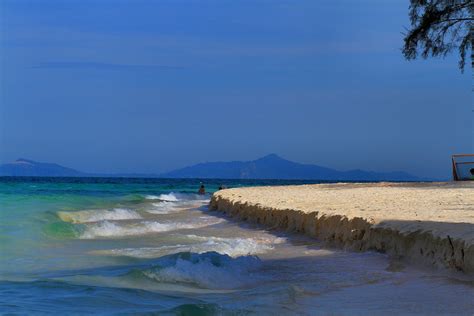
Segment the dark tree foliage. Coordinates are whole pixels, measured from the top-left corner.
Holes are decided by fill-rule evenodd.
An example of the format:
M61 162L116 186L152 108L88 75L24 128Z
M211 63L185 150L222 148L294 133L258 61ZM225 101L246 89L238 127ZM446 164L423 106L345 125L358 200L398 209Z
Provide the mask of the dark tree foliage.
M452 51L458 49L460 57L459 66L463 72L465 64L466 54L471 48L471 59L472 67L474 68L472 49L474 45L473 34L473 24L474 0L410 0L409 15L411 23L411 27L405 35L403 53L406 59L414 59L420 54L423 58L441 56L443 57Z

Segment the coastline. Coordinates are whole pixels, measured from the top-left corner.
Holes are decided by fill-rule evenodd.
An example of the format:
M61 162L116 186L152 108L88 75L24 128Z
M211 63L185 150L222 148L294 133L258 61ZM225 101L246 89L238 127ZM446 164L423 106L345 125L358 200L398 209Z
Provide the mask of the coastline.
M237 219L265 225L270 228L302 233L326 242L330 246L358 251L373 250L389 254L394 257L418 263L461 271L470 274L474 274L474 182L443 182L441 183L347 183L289 186L236 188L219 191L212 196L210 203L210 210L221 211Z

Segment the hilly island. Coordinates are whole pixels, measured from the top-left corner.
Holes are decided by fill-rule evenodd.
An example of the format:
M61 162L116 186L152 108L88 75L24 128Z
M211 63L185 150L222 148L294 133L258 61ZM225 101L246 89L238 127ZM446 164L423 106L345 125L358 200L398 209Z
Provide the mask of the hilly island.
M53 163L44 163L22 158L12 162L0 165L0 176L29 176L52 177L141 177L164 178L197 178L208 179L212 178L225 179L276 179L299 180L354 181L418 181L422 179L408 173L400 171L386 172L367 171L358 169L354 170L342 171L317 165L299 163L287 160L275 154L270 154L261 158L250 161L207 162L194 165L159 174L109 174L87 173Z

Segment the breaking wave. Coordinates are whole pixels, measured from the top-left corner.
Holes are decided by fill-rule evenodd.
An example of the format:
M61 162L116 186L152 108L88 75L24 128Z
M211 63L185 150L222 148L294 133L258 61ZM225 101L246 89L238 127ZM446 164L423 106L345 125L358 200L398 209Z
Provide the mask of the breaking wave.
M233 257L258 254L268 252L274 248L273 243L279 243L279 241L270 239L240 238L205 237L193 235L187 235L189 238L202 241L200 244L192 245L190 251L193 252L201 253L213 251Z
M143 197L147 200L157 200L169 202L174 202L195 201L209 201L209 195L201 195L194 193L181 193L171 192L169 193L157 195L146 195Z
M233 289L259 282L262 278L257 276L257 271L262 265L261 261L258 257L252 256L243 256L235 258L215 252L208 252L199 254L188 252L185 252L162 258L157 265L152 268L141 271L147 278L163 283L180 283L208 289Z
M74 223L84 223L97 222L107 220L124 220L141 219L142 217L138 213L134 211L129 209L119 208L115 208L112 210L103 209L95 210L86 210L74 212L59 212L57 213L59 217L62 221Z
M142 235L153 233L165 232L182 229L186 229L199 228L219 223L223 221L222 219L207 217L205 218L201 218L200 221L192 222L167 222L161 223L154 221L145 221L134 223L121 224L108 221L103 221L86 226L80 237L82 239L109 238L118 238L127 236Z
M147 209L146 212L153 214L168 214L173 212L178 211L181 209L179 204L175 202L164 201L156 203L152 203L152 208Z
M160 194L159 196L153 195L149 195L145 196L146 199L151 200L158 200L170 202L175 202L179 201L178 197L175 195L176 194L172 192L168 194Z
M126 256L140 258L155 258L167 255L183 252L190 252L199 254L209 252L215 252L232 257L248 255L253 255L265 253L274 249L274 244L285 242L285 238L233 238L207 237L192 235L186 235L188 239L200 241L199 243L184 245L185 244L169 245L158 247L127 248L96 251L94 254L120 256Z

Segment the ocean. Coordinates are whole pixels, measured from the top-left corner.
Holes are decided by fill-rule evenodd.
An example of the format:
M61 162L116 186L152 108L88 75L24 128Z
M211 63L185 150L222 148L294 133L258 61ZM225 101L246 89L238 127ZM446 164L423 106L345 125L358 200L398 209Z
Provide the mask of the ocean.
M0 178L0 314L52 314L189 315L254 315L277 314L281 315L348 314L436 314L471 315L474 310L474 279L460 273L413 266L379 253L369 252L361 253L327 248L317 240L306 237L233 220L208 209L209 196L221 185L229 187L315 183L299 181L247 180L205 180L206 195L196 195L201 180L92 178Z

